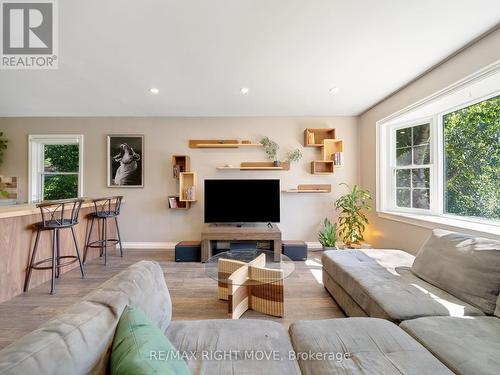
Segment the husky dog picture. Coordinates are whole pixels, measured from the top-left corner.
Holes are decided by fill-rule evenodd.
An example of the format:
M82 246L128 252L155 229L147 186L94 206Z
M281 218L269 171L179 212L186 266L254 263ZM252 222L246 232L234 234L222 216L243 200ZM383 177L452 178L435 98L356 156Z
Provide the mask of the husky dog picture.
M108 187L143 187L143 156L144 136L140 135L109 135L107 139L108 170L108 179L107 183Z

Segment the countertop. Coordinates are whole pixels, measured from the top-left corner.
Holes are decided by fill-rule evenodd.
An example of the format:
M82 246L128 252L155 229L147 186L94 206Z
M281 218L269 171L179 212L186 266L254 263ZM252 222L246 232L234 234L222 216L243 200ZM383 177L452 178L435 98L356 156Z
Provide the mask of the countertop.
M40 212L39 208L36 207L36 204L18 204L12 205L0 206L0 219L31 215L39 214ZM92 201L88 200L82 204L82 208L90 207L93 205Z

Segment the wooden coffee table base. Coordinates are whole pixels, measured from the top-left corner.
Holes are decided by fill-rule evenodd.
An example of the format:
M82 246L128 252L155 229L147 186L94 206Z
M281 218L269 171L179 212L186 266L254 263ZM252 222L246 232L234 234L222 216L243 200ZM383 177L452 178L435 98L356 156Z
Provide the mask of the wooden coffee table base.
M227 282L223 281L219 281L218 288L219 299L228 300L228 314L230 318L237 319L246 311L250 309L274 316L283 317L284 313L284 297L283 270L278 270L265 268L266 256L262 254L255 259L248 263L240 261L225 259L219 259L218 264L219 280L227 280Z

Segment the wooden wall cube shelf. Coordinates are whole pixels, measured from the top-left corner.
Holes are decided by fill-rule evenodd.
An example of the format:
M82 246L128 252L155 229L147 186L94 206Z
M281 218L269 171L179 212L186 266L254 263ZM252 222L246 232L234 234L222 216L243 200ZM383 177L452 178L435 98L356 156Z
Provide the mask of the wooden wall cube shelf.
M190 202L182 201L179 200L179 196L169 196L169 209L182 210L186 210L190 208ZM175 199L176 205L177 207L171 205L170 201L171 197Z
M320 175L329 175L334 173L334 162L332 161L326 161L323 160L319 161L312 161L311 164L311 174Z
M261 143L252 143L251 141L245 140L241 142L237 140L232 140L225 139L221 140L189 140L189 148L229 148L252 147L262 147Z
M327 161L333 160L332 155L338 152L343 152L343 140L339 139L325 139L323 140L323 144L321 147L322 156L322 160L326 160Z
M319 129L315 128L308 128L304 130L304 147L323 147L323 139L335 139L335 128L323 128Z
M179 174L182 172L186 172L190 171L190 157L185 155L173 155L172 158L173 178L179 179ZM180 168L177 171L176 168Z
M195 189L196 179L196 173L192 172L181 172L179 180L179 188L180 194L179 201L184 202L196 202L196 193ZM190 196L189 190L192 189Z

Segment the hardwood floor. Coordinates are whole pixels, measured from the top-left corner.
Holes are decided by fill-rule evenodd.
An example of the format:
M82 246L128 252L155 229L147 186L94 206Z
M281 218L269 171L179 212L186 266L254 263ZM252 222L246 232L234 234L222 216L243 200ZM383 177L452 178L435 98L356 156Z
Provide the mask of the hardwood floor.
M61 280L57 283L57 295L49 296L50 285L46 283L40 285L26 293L0 304L0 349L33 330L43 323L61 312L84 296L94 288L130 265L142 259L155 260L162 265L173 303L173 320L213 319L227 319L227 302L217 299L217 283L205 275L202 263L174 263L173 251L165 250L130 250L121 258L113 254L108 259L108 265L104 266L99 258L86 263L87 280L82 280L77 268L63 275ZM304 319L322 319L344 317L342 312L321 284L321 252L309 252L308 262L295 262L296 269L285 281L285 318L276 318L253 311L246 312L241 319L252 318L274 320L288 327L292 321Z

